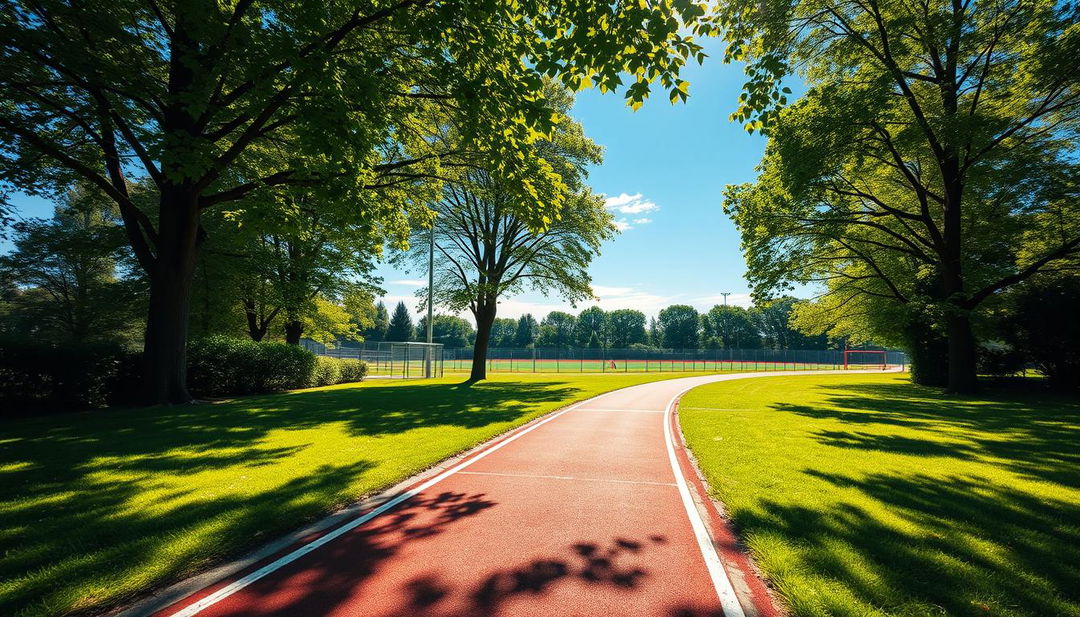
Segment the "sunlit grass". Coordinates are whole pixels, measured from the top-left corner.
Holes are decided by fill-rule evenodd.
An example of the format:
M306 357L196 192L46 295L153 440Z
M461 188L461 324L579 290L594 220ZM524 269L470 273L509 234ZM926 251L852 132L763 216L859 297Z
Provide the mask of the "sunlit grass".
M930 615L1057 616L1080 615L1080 401L1027 393L1009 395L991 391L980 397L946 397L937 391L912 385L903 377L884 375L842 375L740 380L701 387L688 394L679 406L683 431L717 498L721 499L758 562L796 616L919 616Z
M377 381L185 407L101 411L7 422L0 429L0 615L38 616L90 611L118 603L141 591L197 571L216 560L273 538L312 518L395 483L454 454L570 402L624 386L680 376L665 374L555 375L551 374L499 375L471 387L461 385L461 376L429 381Z

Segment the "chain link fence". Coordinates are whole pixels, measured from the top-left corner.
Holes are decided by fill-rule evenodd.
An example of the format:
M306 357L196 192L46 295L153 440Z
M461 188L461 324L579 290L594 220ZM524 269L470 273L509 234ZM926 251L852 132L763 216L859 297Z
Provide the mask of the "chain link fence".
M303 339L300 344L317 355L340 358L358 359L368 364L368 378L390 378L411 379L443 377L445 368L444 352L442 343L394 342L366 343L361 346L352 347L344 346L331 348L314 341Z
M531 349L490 348L488 352L487 367L489 372L566 372L570 373L641 372L691 372L829 370L845 368L843 350L794 350L748 349L684 350L539 348ZM853 355L848 358L848 369L893 368L906 369L908 362L905 352L887 349L883 359L881 354ZM446 370L453 372L470 371L474 351L470 348L444 350Z

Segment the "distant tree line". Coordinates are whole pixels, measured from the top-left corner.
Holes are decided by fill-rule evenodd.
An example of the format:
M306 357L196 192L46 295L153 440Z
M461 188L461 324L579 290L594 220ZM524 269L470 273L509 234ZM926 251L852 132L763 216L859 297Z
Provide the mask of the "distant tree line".
M793 328L789 323L797 298L783 297L764 305L748 308L718 305L703 313L688 305L672 305L660 311L657 317L650 319L641 311L626 309L606 311L597 306L586 308L577 315L554 310L539 320L529 313L517 318L496 318L491 329L489 346L499 348L612 348L715 349L726 348L749 349L825 349L839 347L843 342L822 335L808 336ZM391 315L383 302L378 302L371 327L361 331L365 341L424 341L426 337L426 318L421 318L414 328L412 317L404 302L399 302ZM474 346L477 334L470 322L457 316L435 315L433 322L433 341L450 349Z

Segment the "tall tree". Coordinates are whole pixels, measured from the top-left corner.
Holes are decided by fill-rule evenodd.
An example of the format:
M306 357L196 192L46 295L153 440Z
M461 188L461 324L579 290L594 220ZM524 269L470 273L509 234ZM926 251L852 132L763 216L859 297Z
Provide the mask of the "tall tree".
M500 348L510 348L515 346L515 341L517 330L517 321L511 318L496 318L492 323L488 337L490 346Z
M79 342L119 337L136 333L141 320L137 312L142 288L139 279L122 278L119 266L123 259L125 242L109 203L103 200L93 187L80 185L65 194L49 220L29 219L13 224L13 251L0 258L0 269L4 279L19 287L11 296L9 310L17 315L25 328L23 335L65 342Z
M380 301L375 305L375 311L372 326L362 331L366 341L377 342L385 341L389 325L389 314L384 302Z
M656 318L654 317L649 320L648 340L648 344L654 347L663 347L663 336L660 325Z
M531 314L524 314L518 319L515 335L514 346L521 348L531 347L535 341L537 334L538 324Z
M399 301L390 319L386 334L385 340L389 342L405 342L412 341L414 337L414 328L411 314L403 301Z
M743 307L733 306L715 305L702 317L703 341L705 347L737 349L756 349L761 347L761 337L754 319L749 311Z
M750 310L750 314L762 339L762 343L766 348L777 349L821 350L828 348L828 339L824 334L812 335L807 335L794 328L791 322L791 318L798 300L790 296L785 296L780 298L757 305Z
M603 242L617 231L601 197L585 186L587 166L600 161L600 149L584 135L580 125L565 115L572 103L572 95L550 83L544 94L561 118L553 134L535 147L545 166L553 170L569 195L545 226L534 225L517 193L507 185L515 183L494 169L468 169L455 181L446 183L442 199L431 205L435 211L434 242L436 253L433 296L438 304L453 310L469 309L475 318L477 330L470 381L486 378L486 356L500 298L527 288L546 294L555 292L573 302L592 297L587 268ZM428 267L428 231L416 235L410 255L417 267Z
M698 349L700 345L700 328L699 315L696 309L687 305L672 305L660 311L657 320L657 326L661 333L663 347L671 349L682 349L691 350Z
M676 98L686 97L686 85L677 74L688 58L703 58L688 34L709 32L701 6L676 0L610 5L581 0L555 2L447 5L428 0L404 0L374 4L285 1L194 2L6 0L0 18L0 173L4 186L30 192L56 190L77 176L95 185L118 204L130 245L151 283L145 346L147 398L159 402L186 402L185 361L190 294L203 215L233 201L286 186L302 185L361 204L356 215L372 223L396 220L422 200L412 182L435 176L460 153L481 154L519 194L530 221L547 221L564 200L550 168L531 164L539 159L521 155L539 135L550 132L554 118L540 96L543 75L557 77L573 89L595 82L605 89L618 89L626 75L635 76L625 92L631 104L640 105L655 78ZM158 190L158 202L145 209L130 197L129 184L134 177L148 177ZM450 149L434 136L440 118L459 124L467 141Z
M552 311L541 321L540 346L562 348L573 345L576 325L576 316L560 311Z
M448 315L435 315L433 321L433 343L442 343L446 349L457 349L467 347L472 344L472 339L474 332L472 325L466 320L460 317ZM426 341L426 330L427 318L425 314L419 321L417 325L417 339Z
M645 344L647 335L646 330L646 318L642 312L631 309L618 309L607 313L606 317L607 323L606 327L609 345L614 348L626 348L636 344Z
M597 305L583 310L577 315L575 330L575 337L578 347L591 347L594 339L600 342L600 346L604 346L607 339L607 321L605 312Z
M755 291L762 299L792 283L821 282L827 287L823 304L840 319L862 313L872 320L883 314L896 335L906 331L908 346L933 347L940 331L947 347L947 386L957 392L975 388L973 321L984 302L1038 272L1058 269L1075 260L1080 246L1080 203L1077 199L1076 135L1080 120L1080 8L1074 3L1020 0L901 2L825 0L769 0L752 6L721 2L718 13L729 41L727 58L748 60L750 80L735 117L771 136L756 185L729 188L725 206L740 228ZM799 101L786 109L787 91L780 83L791 67L798 67L809 88ZM885 304L903 307L866 312Z

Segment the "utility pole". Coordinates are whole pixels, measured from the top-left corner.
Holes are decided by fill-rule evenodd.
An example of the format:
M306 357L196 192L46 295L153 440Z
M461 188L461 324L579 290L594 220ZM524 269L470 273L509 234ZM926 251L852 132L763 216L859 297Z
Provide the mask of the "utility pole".
M730 292L721 292L721 294L719 294L723 296L723 306L727 308L727 299L730 294Z
M428 345L426 355L427 359L426 366L426 377L432 378L433 350L432 346L433 340L433 281L434 243L434 221L433 219L429 231L429 245L428 278L427 317L426 332L426 341Z

